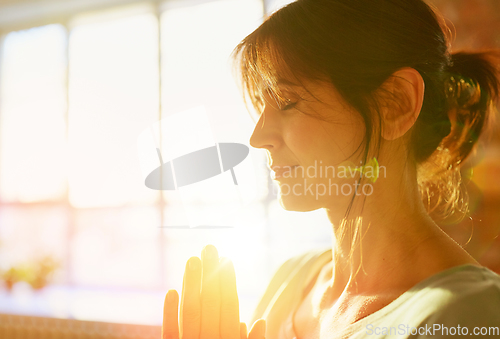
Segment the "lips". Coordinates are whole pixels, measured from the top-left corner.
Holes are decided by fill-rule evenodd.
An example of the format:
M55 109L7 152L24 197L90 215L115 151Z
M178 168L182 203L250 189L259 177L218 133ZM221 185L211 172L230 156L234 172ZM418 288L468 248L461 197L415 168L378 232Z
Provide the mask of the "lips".
M287 177L292 177L293 175L293 169L299 165L285 165L283 166L273 166L271 167L272 173L272 178L275 179L282 177L285 173L287 173Z

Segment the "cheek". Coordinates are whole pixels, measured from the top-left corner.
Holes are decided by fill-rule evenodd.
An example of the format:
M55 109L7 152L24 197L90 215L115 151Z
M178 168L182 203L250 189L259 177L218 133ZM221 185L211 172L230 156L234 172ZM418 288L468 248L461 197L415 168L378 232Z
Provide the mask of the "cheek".
M360 157L364 148L364 144L365 132L366 128L363 119L359 116L360 117L353 118L346 122L346 127L342 129L341 133L342 146L346 151L345 155L347 156ZM356 150L358 152L353 155Z
M357 161L354 157L360 158L360 154L351 155L358 149L363 150L363 145L359 147L364 138L365 128L363 119L359 113L340 100L328 97L319 102L311 101L299 107L303 112L291 112L286 115L286 127L282 129L284 139L287 146L295 155L297 161L304 165L322 160L326 164L335 166L346 160ZM321 118L315 118L319 114Z
M344 155L344 161L346 157L350 157L358 148L363 141L365 134L365 127L364 120L358 112L351 110L345 110L337 120L328 125L328 133L334 139L339 151Z
M321 138L318 138L319 133L323 133L321 125L316 119L303 115L301 116L295 117L289 121L289 128L287 128L284 136L288 148L296 155L298 160L302 162L306 162L314 152L320 146L325 144L320 140L324 140L324 136L322 134Z
M315 119L302 121L296 129L294 134L290 136L291 141L295 145L296 149L300 149L308 160L308 162L316 160L322 160L324 164L337 165L346 160L350 160L354 162L362 153L353 154L364 140L365 128L363 120L359 116L359 119L353 118L346 118L341 121L329 122L322 121ZM362 151L363 147L359 148L358 152Z

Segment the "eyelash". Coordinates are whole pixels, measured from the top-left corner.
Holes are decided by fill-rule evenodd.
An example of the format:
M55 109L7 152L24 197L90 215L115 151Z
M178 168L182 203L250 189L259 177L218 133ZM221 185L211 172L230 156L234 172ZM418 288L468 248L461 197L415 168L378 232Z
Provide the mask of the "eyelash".
M297 103L298 102L291 102L281 108L280 110L284 111L287 110L294 108Z

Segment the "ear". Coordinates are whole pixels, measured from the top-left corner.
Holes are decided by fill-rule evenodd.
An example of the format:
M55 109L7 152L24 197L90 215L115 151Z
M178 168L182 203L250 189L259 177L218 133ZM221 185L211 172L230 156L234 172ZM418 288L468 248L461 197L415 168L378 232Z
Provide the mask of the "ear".
M387 98L382 105L382 137L387 140L394 140L404 135L415 123L421 111L424 95L424 91L425 87L423 79L418 71L412 68L406 67L395 72L386 80L382 86L385 94L390 93L391 98ZM386 95L381 96L386 98Z

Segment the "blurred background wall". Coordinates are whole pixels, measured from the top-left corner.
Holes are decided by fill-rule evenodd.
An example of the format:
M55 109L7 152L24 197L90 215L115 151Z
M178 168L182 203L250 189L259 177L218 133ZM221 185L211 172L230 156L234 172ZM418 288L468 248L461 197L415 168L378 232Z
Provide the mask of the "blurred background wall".
M471 178L467 173L463 175L470 198L471 217L456 225L442 225L442 227L460 243L477 259L484 265L499 273L500 271L500 223L500 131L498 122L499 116L497 110L496 121L488 132L481 136L479 144L475 151L464 165L464 169L472 168L473 174ZM453 34L452 47L452 52L500 48L500 2L492 0L432 0L431 2L439 9L446 19Z

